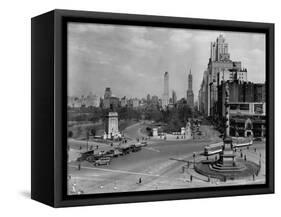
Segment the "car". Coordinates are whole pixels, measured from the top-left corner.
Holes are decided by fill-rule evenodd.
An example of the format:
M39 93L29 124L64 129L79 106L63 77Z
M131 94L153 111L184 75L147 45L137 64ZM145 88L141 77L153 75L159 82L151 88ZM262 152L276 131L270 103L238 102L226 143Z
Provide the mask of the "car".
M110 158L114 157L114 150L110 150L101 155L104 157L110 157Z
M107 151L106 150L105 154L113 154L114 152L114 150L112 149Z
M92 149L91 151L87 151L80 154L82 155L76 160L80 162L83 161L87 160L88 157L94 155L94 151Z
M126 155L130 153L131 149L130 147L125 147L127 148L123 148L121 149L124 155Z
M98 156L94 155L91 155L89 156L85 159L89 162L96 162L94 161L98 160Z
M117 149L115 149L113 155L113 157L117 157L123 155L123 152Z
M107 165L109 165L111 161L111 158L109 157L103 157L99 159L94 162L94 166Z
M140 147L144 147L148 145L148 142L147 141L143 141L141 142L136 144L136 146Z
M137 152L141 150L141 147L139 146L135 146L131 147L131 149L132 152Z
M262 141L262 138L261 137L257 137L252 140L256 141Z
M108 157L113 158L114 156L114 154L112 153L108 154L105 154L101 156L104 157Z

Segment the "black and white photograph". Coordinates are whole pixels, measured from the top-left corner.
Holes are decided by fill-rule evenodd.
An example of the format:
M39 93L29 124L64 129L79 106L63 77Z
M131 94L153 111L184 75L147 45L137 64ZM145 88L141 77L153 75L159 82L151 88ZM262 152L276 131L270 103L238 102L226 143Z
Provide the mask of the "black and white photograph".
M79 22L67 22L67 106L67 142L67 194L72 195L165 190L170 189L185 189L210 187L254 185L266 183L266 142L267 138L266 83L266 35L262 33L208 30L108 24Z

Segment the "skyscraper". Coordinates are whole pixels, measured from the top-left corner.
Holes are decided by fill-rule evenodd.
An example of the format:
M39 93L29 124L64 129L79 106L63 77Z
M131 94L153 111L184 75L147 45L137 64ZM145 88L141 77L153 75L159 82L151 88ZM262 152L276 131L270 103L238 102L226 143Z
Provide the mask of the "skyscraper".
M168 106L169 102L169 76L168 72L165 72L164 75L164 91L162 101L162 108L166 108Z
M151 100L151 98L150 94L147 94L147 100L146 98L147 104L150 104Z
M210 55L211 61L229 61L230 57L230 54L228 52L228 43L225 42L225 38L220 34L218 38L217 37L216 42L212 42L211 45L211 51Z
M177 98L175 90L173 90L172 93L172 104L174 104L175 105L177 101Z
M190 73L188 75L188 83L187 98L187 103L190 107L191 108L195 107L194 106L194 96L192 88L192 77L191 70L190 68Z
M229 47L227 42L223 35L219 35L215 41L211 43L210 50L210 56L207 69L204 73L203 79L201 85L199 96L200 100L199 104L200 112L204 113L207 116L216 116L218 113L218 87L222 82L238 80L239 83L247 82L247 69L243 68L241 61L232 61L230 58Z
M104 98L106 99L111 97L112 95L111 89L108 87L105 89Z

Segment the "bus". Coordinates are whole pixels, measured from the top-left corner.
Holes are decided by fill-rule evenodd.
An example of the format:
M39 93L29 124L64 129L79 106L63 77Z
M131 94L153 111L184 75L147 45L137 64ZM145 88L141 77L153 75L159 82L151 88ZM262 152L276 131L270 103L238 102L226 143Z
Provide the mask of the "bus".
M238 138L234 139L233 137L233 147L235 148L239 148L251 146L253 144L253 140L252 139Z
M219 142L219 143L212 144L205 146L204 151L204 155L208 155L206 156L217 154L221 152L222 152L223 148L223 142Z
M217 154L223 151L223 142L219 142L219 143L212 144L205 146L204 151L204 155L208 156L211 155ZM244 147L248 147L252 145L253 144L253 140L252 139L248 139L242 138L244 139L234 139L232 145L233 143L233 148L235 149Z

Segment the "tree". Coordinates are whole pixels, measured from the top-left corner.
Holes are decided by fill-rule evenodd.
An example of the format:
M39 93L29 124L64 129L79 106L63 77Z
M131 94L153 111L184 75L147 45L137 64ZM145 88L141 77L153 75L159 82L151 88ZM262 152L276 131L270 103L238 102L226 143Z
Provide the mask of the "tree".
M94 136L96 135L96 129L94 128L93 127L90 131L91 135Z

